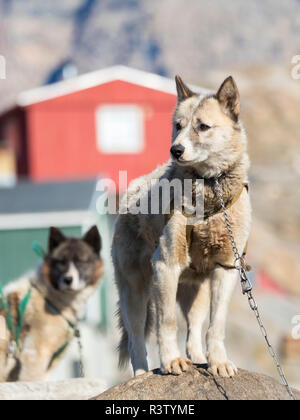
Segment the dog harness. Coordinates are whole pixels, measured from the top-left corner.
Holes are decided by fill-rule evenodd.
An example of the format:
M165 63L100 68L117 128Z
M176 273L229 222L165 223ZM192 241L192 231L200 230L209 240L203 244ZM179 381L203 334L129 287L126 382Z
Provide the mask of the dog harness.
M20 337L23 327L23 321L29 301L30 301L32 289L30 288L23 300L19 303L18 308L18 314L17 325L14 324L13 318L11 310L10 305L4 293L2 286L0 284L0 309L5 311L7 327L11 335L10 343L15 343L17 347L18 351L21 351Z
M46 304L58 315L66 322L69 328L69 335L67 340L52 356L48 365L48 370L52 367L53 363L62 355L69 346L71 343L74 337L77 337L78 331L76 325L69 321L66 317L62 315L61 311L48 299L46 298L36 285L32 285L35 289L43 298L44 299Z
M33 287L39 291L34 285L30 288L28 292L18 306L18 318L17 323L15 326L13 319L11 308L8 300L4 293L2 286L0 284L0 311L3 310L5 311L6 319L6 324L9 331L11 335L10 342L10 348L9 353L14 356L16 348L21 354L22 350L22 346L20 341L20 337L23 327L23 322L27 307L29 303L31 296ZM50 369L54 362L63 354L70 344L73 338L77 334L77 330L76 326L64 317L62 315L60 312L48 299L44 298L48 306L65 320L69 327L71 332L70 333L68 339L65 344L60 347L53 355L49 362L48 369Z

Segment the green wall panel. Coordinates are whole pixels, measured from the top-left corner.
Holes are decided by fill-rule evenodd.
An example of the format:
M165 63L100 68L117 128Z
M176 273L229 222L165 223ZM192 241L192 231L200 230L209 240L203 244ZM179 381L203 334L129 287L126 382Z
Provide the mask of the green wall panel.
M33 242L37 240L44 249L47 250L48 236L49 229L25 229L23 230L4 230L0 231L0 283L5 284L10 281L16 279L39 264L40 258L33 252L32 247ZM67 236L81 237L81 227L68 227L62 229Z

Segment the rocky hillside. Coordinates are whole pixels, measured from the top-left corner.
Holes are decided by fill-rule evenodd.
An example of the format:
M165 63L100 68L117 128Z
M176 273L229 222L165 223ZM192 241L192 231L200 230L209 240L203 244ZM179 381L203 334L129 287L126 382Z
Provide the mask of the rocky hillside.
M242 0L233 0L229 3L219 0L189 0L188 4L182 0L68 0L64 1L52 0L29 0L22 2L15 0L0 0L0 20L1 24L0 53L7 58L8 68L8 81L0 85L2 107L12 102L15 94L20 90L43 84L55 68L69 58L81 73L116 64L124 64L163 74L173 75L176 71L181 73L192 82L198 82L206 70L220 70L226 68L264 64L272 65L283 62L289 63L293 55L298 54L300 30L299 20L300 12L300 2L296 0L253 0L249 3Z

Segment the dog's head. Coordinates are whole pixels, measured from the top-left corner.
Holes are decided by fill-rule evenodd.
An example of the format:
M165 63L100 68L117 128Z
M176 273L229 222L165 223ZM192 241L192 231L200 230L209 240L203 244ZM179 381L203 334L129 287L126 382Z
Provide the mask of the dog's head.
M171 150L172 159L180 166L187 166L195 168L204 177L212 177L217 175L231 166L246 149L246 136L240 118L240 96L236 83L232 77L227 78L223 83L218 91L216 95L202 96L194 93L187 87L179 76L176 76L176 81L178 97L178 103L174 114L173 123L173 142Z
M82 239L68 238L58 229L53 227L50 229L48 254L45 259L44 268L44 272L46 279L54 289L64 292L74 293L79 292L90 286L96 286L102 274L103 263L100 257L101 245L101 238L96 226L93 226Z

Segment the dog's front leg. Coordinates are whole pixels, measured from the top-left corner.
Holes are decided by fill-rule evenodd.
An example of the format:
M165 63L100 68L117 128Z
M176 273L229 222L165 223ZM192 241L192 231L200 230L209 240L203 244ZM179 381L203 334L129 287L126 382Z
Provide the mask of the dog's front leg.
M237 279L237 274L235 270L228 270L221 268L216 268L212 274L211 279L211 313L210 326L207 335L207 346L208 352L207 356L209 364L209 369L214 376L232 377L237 373L237 369L233 363L228 360L224 342L225 340L225 334L227 314L230 301Z
M39 345L40 340L35 335L27 336L24 342L24 347L19 359L20 367L20 371L18 381L25 382L38 382L45 381L47 373L49 362L52 356L47 346Z
M188 264L188 256L186 244L186 222L184 216L174 216L166 227L160 241L160 245L155 254L153 259L154 267L155 289L155 299L157 311L157 321L158 341L160 352L161 369L163 373L178 375L187 370L191 362L186 358L181 356L178 345L177 338L176 305L176 301L179 278L183 270Z

